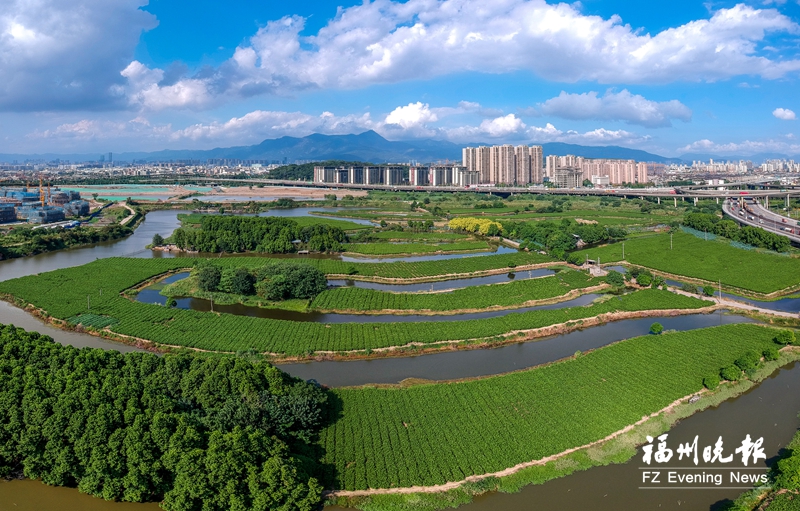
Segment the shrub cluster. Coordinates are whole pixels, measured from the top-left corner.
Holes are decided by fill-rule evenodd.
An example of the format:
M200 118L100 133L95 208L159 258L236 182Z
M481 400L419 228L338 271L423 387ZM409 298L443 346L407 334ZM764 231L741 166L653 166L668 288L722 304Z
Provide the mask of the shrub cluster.
M222 292L241 295L256 295L270 300L301 299L312 299L327 288L327 280L324 273L318 269L309 265L289 262L278 262L256 268L239 267L222 269L211 263L202 264L194 269L198 280L198 284L201 290L209 292Z

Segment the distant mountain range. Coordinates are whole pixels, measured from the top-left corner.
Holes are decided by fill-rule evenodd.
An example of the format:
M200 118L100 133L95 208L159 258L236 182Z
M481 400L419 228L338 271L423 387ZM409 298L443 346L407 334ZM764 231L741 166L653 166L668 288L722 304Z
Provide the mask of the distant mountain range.
M460 161L462 147L492 144L455 144L451 142L434 140L392 141L387 140L374 131L368 131L360 134L342 135L330 135L314 134L301 138L291 137L264 140L261 144L205 150L165 150L153 152L127 152L113 155L114 161L157 161L227 159L262 160L293 163L297 160L314 161L333 160L366 161L375 163L416 161L422 163L448 160ZM585 146L555 142L542 144L544 155L563 155L570 154L591 158L614 158L663 163L677 163L695 160L707 160L711 158L722 160L743 158L722 157L710 155L689 154L676 158L669 158L639 150L616 146ZM96 161L100 154L62 154L48 153L35 155L13 154L0 154L0 162L22 161L42 159L48 161L59 159L73 162ZM762 159L758 159L761 155L745 158L760 162L764 159L785 156L781 155L764 154Z

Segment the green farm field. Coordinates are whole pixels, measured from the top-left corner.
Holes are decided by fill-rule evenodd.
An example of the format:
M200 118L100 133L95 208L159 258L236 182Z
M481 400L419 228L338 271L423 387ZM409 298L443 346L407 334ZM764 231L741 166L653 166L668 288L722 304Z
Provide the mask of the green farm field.
M702 378L730 364L748 350L760 351L774 345L775 330L754 325L732 325L720 327L634 338L562 362L517 373L464 382L419 385L406 388L355 388L334 390L342 402L342 417L322 433L321 442L327 454L325 460L336 468L337 488L346 490L437 485L476 475L491 473L597 441L682 398L702 389Z
M353 253L369 255L423 254L441 252L476 251L489 251L492 247L485 241L454 241L439 244L429 243L417 243L413 242L405 243L383 243L379 242L369 243L351 243L343 245L344 251Z
M598 285L602 283L603 279L591 278L585 273L567 270L552 276L512 282L459 289L446 293L394 293L354 287L331 289L323 292L313 300L311 307L322 310L375 311L381 310L443 311L482 309L493 307L511 307L535 300L544 300L563 296L571 291Z
M421 232L399 231L383 231L371 234L372 237L379 240L426 241L434 241L439 242L465 240L470 239L469 235L449 232Z
M212 351L232 352L249 349L285 356L305 356L318 351L337 352L397 347L413 343L427 344L489 338L520 330L532 329L591 317L610 312L701 308L711 304L705 301L660 290L648 289L613 298L590 306L514 313L499 317L463 321L323 324L311 322L295 322L176 309L136 302L119 295L122 291L163 272L189 266L192 259L133 259L109 258L82 266L1 282L0 292L33 304L54 317L65 320L86 313L107 318L112 332L152 341L160 344L196 348ZM245 261L254 264L253 258L228 258L224 263L235 264ZM92 307L87 311L87 295Z
M800 285L800 259L736 248L720 241L706 241L689 234L678 232L673 235L672 249L670 249L670 234L662 234L630 239L625 242L625 260L630 263L673 274L706 280L715 283L721 280L723 287L732 287L767 294ZM616 243L584 250L576 253L596 260L599 256L601 264L622 261L622 243Z

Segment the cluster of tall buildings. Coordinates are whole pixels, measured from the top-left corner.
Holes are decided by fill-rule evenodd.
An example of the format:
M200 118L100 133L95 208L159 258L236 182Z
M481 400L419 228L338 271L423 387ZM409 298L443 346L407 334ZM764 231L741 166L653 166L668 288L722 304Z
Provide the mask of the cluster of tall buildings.
M463 148L461 165L441 165L401 167L397 166L369 166L314 167L314 181L318 183L343 184L437 186L471 186L482 185L525 186L548 181L557 187L566 188L580 187L588 180L595 186L648 183L648 164L631 160L605 159L590 159L572 155L562 156L549 155L544 161L542 146L507 145L468 147Z
M648 167L647 163L632 160L612 159L590 159L572 155L562 156L549 155L546 159L545 173L552 180L559 177L568 171L572 171L578 181L575 186L579 186L585 181L591 181L593 185L613 185L643 183L648 183Z
M542 182L543 150L542 146L532 146L522 145L518 146L506 145L490 146L467 147L462 150L462 165L469 171L477 172L481 184L492 184L523 185Z

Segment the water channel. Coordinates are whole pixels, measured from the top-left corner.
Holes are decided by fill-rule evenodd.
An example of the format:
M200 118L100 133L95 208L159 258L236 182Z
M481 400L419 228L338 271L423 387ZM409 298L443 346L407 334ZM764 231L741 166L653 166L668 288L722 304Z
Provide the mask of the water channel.
M395 382L411 377L435 380L487 375L520 369L568 356L578 350L584 351L629 337L645 334L652 321L659 321L668 329L681 330L744 321L743 317L715 314L622 321L535 342L522 343L494 349L442 353L415 357L351 362L316 362L280 366L287 372L334 386L367 383ZM742 489L640 491L640 454L628 463L595 468L540 485L530 486L515 494L488 494L461 508L467 511L546 509L576 510L669 509L697 511L715 509L726 499L734 499ZM765 439L765 453L772 458L787 443L800 425L797 414L800 409L800 368L793 364L776 373L746 394L684 420L670 431L670 445L692 440L696 434L707 445L722 435L730 452L747 433ZM0 280L87 263L99 258L117 256L158 257L170 256L142 249L156 232L167 237L177 225L177 211L159 211L150 213L131 238L22 259L0 262ZM114 503L84 495L73 489L46 486L36 481L0 481L0 511L12 510L119 511L131 510L152 511L160 508L155 504ZM55 329L11 305L0 302L0 321L44 333L65 344L129 351L134 348L104 341L96 337ZM491 278L507 281L508 275L498 275ZM461 282L451 281L449 286L461 287Z

